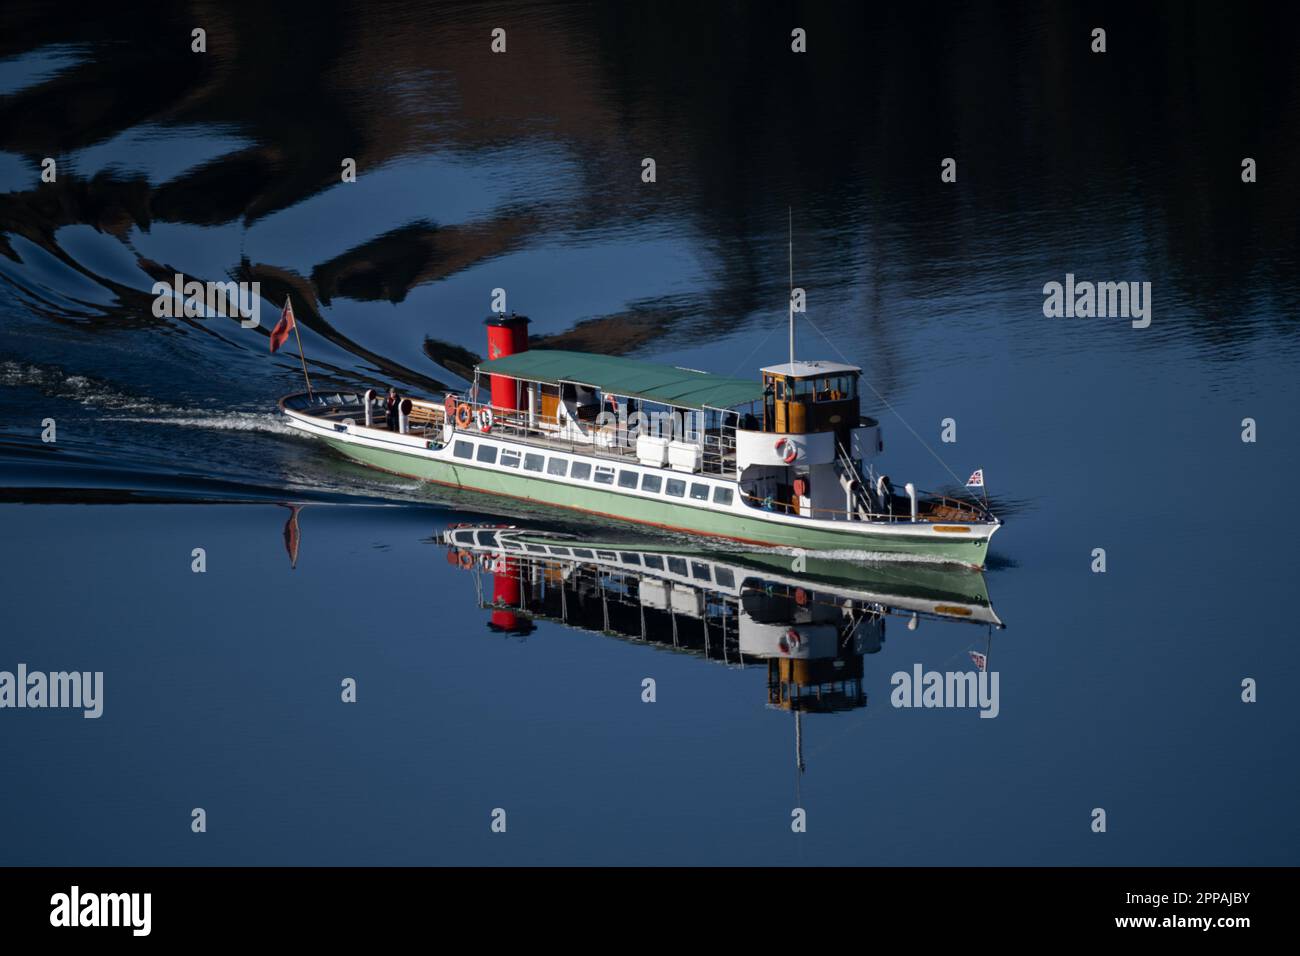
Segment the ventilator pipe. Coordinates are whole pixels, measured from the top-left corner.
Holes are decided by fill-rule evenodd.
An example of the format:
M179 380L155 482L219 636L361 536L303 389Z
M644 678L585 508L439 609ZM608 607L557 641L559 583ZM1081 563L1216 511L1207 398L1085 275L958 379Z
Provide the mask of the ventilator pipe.
M913 483L907 482L904 487L910 501L911 521L916 522L918 518L917 493Z
M403 399L399 405L399 432L407 435L409 427L409 417L412 407L412 403L410 399Z
M364 421L366 427L373 427L373 415L374 393L374 389L367 389L364 395Z

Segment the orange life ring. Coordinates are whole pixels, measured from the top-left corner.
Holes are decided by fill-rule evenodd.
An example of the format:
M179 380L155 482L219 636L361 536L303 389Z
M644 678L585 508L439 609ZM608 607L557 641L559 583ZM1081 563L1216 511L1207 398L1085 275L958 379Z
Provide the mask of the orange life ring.
M788 439L783 437L777 440L774 446L775 450L786 464L791 464L798 458L798 448L796 444Z
M458 405L456 413L456 423L459 428L467 428L470 424L473 418L473 414L470 406L463 402Z

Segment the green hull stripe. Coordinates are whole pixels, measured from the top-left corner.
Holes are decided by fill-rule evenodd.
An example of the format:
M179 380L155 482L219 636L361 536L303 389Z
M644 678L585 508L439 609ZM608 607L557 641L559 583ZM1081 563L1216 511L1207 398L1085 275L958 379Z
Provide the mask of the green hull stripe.
M737 515L614 493L593 487L577 487L537 478L485 470L324 438L325 442L349 458L390 472L470 490L513 497L625 520L726 538L806 549L846 549L873 552L906 554L983 566L988 540L945 540L932 537L869 536L858 532L843 532L814 528L802 528Z

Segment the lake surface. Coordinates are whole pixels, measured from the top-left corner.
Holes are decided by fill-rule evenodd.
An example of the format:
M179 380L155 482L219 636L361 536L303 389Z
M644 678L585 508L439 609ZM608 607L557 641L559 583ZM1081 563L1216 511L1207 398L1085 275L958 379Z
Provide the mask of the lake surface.
M0 13L0 667L104 672L103 714L0 708L0 864L1297 864L1300 651L1290 610L1290 493L1300 456L1296 17L1178 4L1129 10L838 11L817 4L772 16L681 4L631 10L507 3L464 9L405 3L167 15L87 6L59 15L22 1ZM285 427L274 404L303 381L294 343L269 356L266 333L291 294L314 385L440 394L482 357L493 289L532 320L533 346L610 352L743 377L787 357L788 215L793 215L793 281L809 294L797 354L861 365L892 478L943 491L983 467L1001 529L986 573L936 586L925 568L852 562L807 592L880 594L883 614L822 662L840 677L839 695L788 703L774 659L700 625L742 615L717 588L635 635L600 603L606 586L644 607L655 583L593 569L584 617L533 606L502 625L490 557L461 558L441 537L454 524L516 524L546 534L703 556L708 546L446 492L354 466ZM895 672L974 670L974 651L1000 676L999 713L891 706ZM260 281L261 328L227 317L157 318L152 285L179 272L201 281ZM1150 282L1151 320L1045 317L1045 283ZM982 592L1003 628L906 610L908 595ZM764 595L797 572L730 554ZM566 587L544 567L530 581L553 597ZM291 503L299 508L295 564L285 541ZM790 52L792 27L807 29L808 53ZM1089 52L1095 26L1107 28L1107 53ZM957 182L940 181L943 158L957 159ZM504 55L489 49L495 27L508 31ZM206 53L191 52L193 28L206 29Z

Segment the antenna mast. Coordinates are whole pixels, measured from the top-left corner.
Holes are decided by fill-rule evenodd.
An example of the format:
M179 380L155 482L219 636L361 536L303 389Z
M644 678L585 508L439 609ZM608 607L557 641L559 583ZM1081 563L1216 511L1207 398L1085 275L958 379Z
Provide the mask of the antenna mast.
M791 371L793 375L795 360L795 327L793 305L793 270L792 217L792 207L788 207L789 223L788 239L789 243L789 352Z

